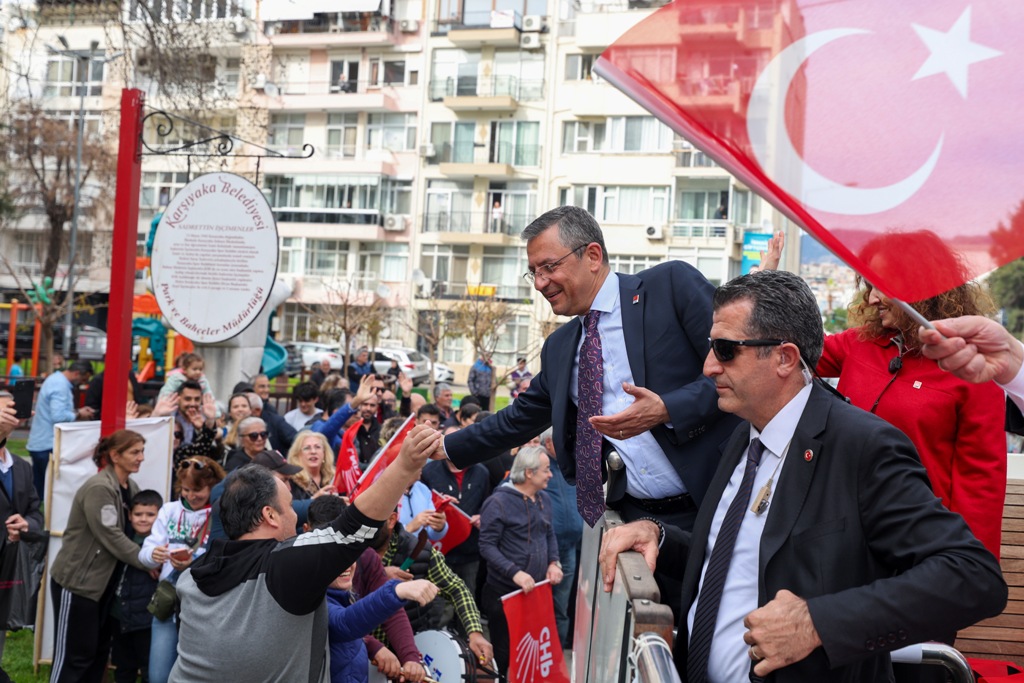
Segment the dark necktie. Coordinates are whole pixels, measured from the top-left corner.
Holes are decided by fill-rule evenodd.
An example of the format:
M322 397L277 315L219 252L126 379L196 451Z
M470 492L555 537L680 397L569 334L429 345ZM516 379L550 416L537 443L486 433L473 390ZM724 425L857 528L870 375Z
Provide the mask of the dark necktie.
M717 617L724 587L739 530L747 509L757 469L764 451L764 446L756 437L750 443L747 453L746 465L739 488L727 511L716 539L697 600L697 605L690 637L687 660L687 673L688 683L705 683L711 645L717 621Z
M597 329L601 311L589 311L584 320L585 338L579 352L578 369L578 404L575 447L577 503L579 513L592 528L605 512L605 504L601 472L601 435L589 422L590 417L602 415L603 401L603 364L600 338Z

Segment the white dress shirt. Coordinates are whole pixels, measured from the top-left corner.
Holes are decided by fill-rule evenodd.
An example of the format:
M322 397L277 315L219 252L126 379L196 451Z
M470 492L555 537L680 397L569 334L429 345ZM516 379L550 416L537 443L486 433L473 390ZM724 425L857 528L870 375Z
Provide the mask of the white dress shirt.
M1024 411L1024 364L1023 364L1015 378L1008 383L1000 386L1006 391L1010 398L1023 413ZM1022 344L1024 347L1024 342L1017 342Z
M742 637L746 630L742 620L758 606L758 576L760 539L767 519L772 510L772 497L765 513L756 516L750 509L759 492L769 478L774 477L771 492L773 497L784 471L785 455L810 396L812 385L808 384L779 411L760 434L751 424L749 439L759 438L765 447L735 544L721 599L710 652L707 676L708 683L734 683L748 680L751 661ZM725 515L739 488L744 473L747 457L741 457L718 503L709 533L700 583L702 588L709 560ZM698 598L690 607L688 614L688 633L692 632L695 613L700 593L698 589Z
M630 367L623 332L619 282L617 273L611 272L605 279L591 306L591 310L601 311L598 328L602 351L603 373L603 397L602 414L607 416L622 412L634 402L634 398L622 389L622 382L634 383ZM686 493L685 486L655 438L648 430L633 437L622 440L609 437L604 437L614 445L626 465L627 483L626 490L628 494L640 499L660 499ZM573 360L570 386L571 400L578 405L578 372L579 352L586 334L585 327ZM584 324L584 316L579 316L580 325Z

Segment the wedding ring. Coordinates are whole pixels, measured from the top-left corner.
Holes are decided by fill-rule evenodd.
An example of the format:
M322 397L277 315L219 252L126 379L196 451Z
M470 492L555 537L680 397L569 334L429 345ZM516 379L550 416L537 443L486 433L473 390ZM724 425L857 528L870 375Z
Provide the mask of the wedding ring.
M620 430L620 439L622 439L624 438L623 434L623 430Z
M756 655L754 651L754 646L752 646L748 649L748 653L751 660L755 662L760 662L763 658Z

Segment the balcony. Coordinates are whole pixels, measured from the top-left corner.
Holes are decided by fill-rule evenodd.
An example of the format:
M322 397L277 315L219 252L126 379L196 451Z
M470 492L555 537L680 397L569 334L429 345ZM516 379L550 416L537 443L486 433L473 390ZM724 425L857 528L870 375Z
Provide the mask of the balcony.
M454 238L453 243L470 243L505 244L505 237L518 238L523 227L529 224L530 220L526 216L506 215L496 219L490 211L454 211L450 212L441 210L425 213L423 217L423 232L431 232L446 233L450 235L464 235L465 239Z
M277 222L328 225L340 226L336 235L339 239L372 240L380 239L383 217L379 211L372 210L319 207L275 207L273 211Z
M361 12L340 12L336 13L317 13L310 19L287 19L265 22L264 30L274 47L305 46L352 47L368 47L392 45L399 41L400 32L398 23L377 13Z
M672 223L671 233L672 237L702 240L723 240L728 238L731 226L728 220L720 219L678 219Z
M483 143L445 143L438 149L435 159L439 164L439 172L449 178L470 178L481 177L493 179L512 179L517 177L516 166L535 167L539 165L541 147L536 145L514 145L510 143L487 144Z
M577 45L584 48L605 48L641 21L650 15L652 10L666 4L668 0L583 0L577 13L574 30Z
M265 93L257 96L255 104L275 111L322 111L326 110L334 112L385 111L398 111L400 106L394 87L390 85L371 84L365 81L352 81L344 80L335 82L331 81L289 82L275 84L280 92L275 97Z
M475 112L483 111L502 112L513 112L519 108L519 103L523 101L540 100L544 98L544 80L521 80L513 76L500 76L484 79L473 76L430 80L429 93L431 102L443 101L446 107L454 111Z
M470 284L463 282L440 282L436 281L431 283L429 290L417 294L416 298L449 299L463 299L467 297L491 297L515 303L519 303L532 298L532 288L524 285L506 285L491 283Z
M454 44L460 47L479 47L485 44L496 47L519 47L522 24L522 16L517 12L506 10L504 11L489 11L467 12L460 16L435 21L432 28L433 35L444 35Z

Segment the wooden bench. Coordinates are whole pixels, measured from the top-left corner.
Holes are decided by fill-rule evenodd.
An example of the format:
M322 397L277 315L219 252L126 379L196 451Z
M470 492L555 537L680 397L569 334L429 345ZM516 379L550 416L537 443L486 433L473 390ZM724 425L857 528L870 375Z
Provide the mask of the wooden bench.
M955 645L965 656L1008 660L1024 667L1024 480L1011 480L1008 483L1002 530L1001 565L1009 590L1009 602L1001 615L984 621L960 633Z

